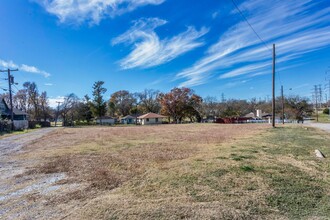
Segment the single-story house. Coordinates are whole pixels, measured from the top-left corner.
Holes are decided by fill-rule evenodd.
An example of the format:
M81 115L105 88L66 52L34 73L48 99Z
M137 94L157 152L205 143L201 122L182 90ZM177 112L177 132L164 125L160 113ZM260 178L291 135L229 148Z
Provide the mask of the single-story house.
M21 130L26 129L28 128L28 124L27 113L21 110L13 108L13 117L14 129L17 130ZM5 120L3 119L11 120L11 111L10 109L4 100L3 98L0 103L0 111L1 119Z
M148 113L138 117L139 122L141 125L156 124L162 124L162 122L163 118L167 118L167 116L160 115L155 113Z
M255 120L256 116L253 112L251 112L247 114L243 117L250 118L254 118Z
M136 116L128 115L126 116L121 118L120 121L122 124L135 124L136 122L137 117Z
M108 125L112 125L115 124L116 119L112 117L108 116L101 116L103 117L99 117L95 119L96 124Z

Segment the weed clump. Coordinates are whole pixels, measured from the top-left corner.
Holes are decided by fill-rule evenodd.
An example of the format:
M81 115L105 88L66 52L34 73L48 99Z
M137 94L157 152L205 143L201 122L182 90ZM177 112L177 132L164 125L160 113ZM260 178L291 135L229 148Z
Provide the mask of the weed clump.
M241 166L240 169L245 172L251 172L255 171L255 168L253 166L243 165L245 166Z

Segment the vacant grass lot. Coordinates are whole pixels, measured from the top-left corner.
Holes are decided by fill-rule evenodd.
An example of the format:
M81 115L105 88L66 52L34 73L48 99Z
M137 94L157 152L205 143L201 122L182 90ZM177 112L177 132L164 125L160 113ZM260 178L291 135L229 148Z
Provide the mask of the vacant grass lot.
M95 127L59 129L26 147L17 159L40 161L23 175L30 176L57 173L66 173L67 179L59 181L56 185L74 184L78 186L65 193L52 194L52 196L34 196L30 202L37 204L41 201L46 201L44 208L61 209L67 218L87 219L248 219L330 219L330 180L329 176L330 166L329 159L317 159L314 155L314 149L320 149L326 155L330 155L330 135L314 129L297 126L288 126L272 129L267 125L229 125L207 124L192 124L188 125L174 125L135 127Z

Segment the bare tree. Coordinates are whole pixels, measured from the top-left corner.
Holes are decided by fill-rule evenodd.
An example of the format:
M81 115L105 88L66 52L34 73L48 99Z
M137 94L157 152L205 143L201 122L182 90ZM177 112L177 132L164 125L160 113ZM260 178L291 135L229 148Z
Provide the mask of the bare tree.
M158 99L160 93L158 90L146 89L144 91L136 94L137 98L138 96L139 104L140 111L146 113L150 112L157 113L160 111L161 107L159 102Z
M73 121L73 119L76 108L79 101L78 97L73 93L71 93L65 97L63 102L61 106L60 107L60 113L63 121L63 125L65 126L72 125ZM71 115L71 120L70 118ZM69 123L70 122L72 123Z
M20 89L13 97L13 101L15 108L20 109L26 112L27 112L27 105L28 99L27 90L25 89Z
M23 85L27 92L27 111L32 119L37 120L41 119L40 118L39 110L39 96L38 89L36 83L32 82L25 82Z
M47 94L44 90L44 93L43 91L39 97L39 101L40 105L41 115L44 121L48 121L47 120L50 116L50 109L47 96Z
M122 116L128 115L136 102L136 100L131 92L130 94L129 91L124 90L120 90L112 94L109 102L109 106L110 106L114 109L116 114Z

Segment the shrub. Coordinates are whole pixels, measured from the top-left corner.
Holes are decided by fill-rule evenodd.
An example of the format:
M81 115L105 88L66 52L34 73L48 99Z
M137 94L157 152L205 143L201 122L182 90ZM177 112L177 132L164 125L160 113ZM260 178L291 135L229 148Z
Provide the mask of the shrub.
M246 166L241 166L240 169L246 172L251 172L255 171L254 167L253 166L249 166L245 165Z
M328 114L329 116L329 108L325 108L323 111L324 114Z
M11 130L11 122L8 120L6 120L0 119L0 132L10 132Z

